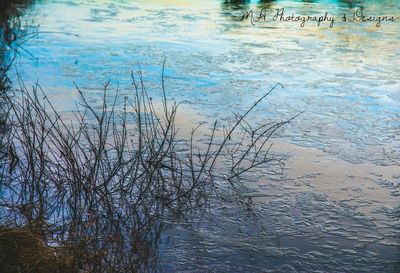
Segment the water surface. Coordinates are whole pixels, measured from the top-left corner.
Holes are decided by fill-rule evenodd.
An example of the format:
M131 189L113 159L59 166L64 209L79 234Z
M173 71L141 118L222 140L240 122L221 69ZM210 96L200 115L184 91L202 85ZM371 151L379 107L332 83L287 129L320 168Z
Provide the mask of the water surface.
M122 95L130 93L130 72L142 70L148 90L155 98L159 95L162 64L166 57L165 76L168 96L178 101L189 100L196 113L196 122L224 119L234 112L242 112L276 83L281 82L286 88L272 92L267 102L256 107L258 122L270 119L286 119L304 110L302 115L278 133L277 143L285 143L276 152L288 152L288 158L296 154L284 175L278 177L260 173L254 174L254 190L263 196L249 212L241 206L215 205L213 216L191 227L171 228L162 240L160 271L174 271L201 272L213 269L217 272L397 272L400 260L399 238L400 132L400 68L399 23L383 23L378 29L374 23L343 23L338 20L332 29L326 22L317 27L311 21L302 28L299 23L261 22L253 26L248 22L239 20L243 10L266 8L270 16L279 8L285 8L286 12L307 15L329 13L339 17L353 12L356 7L364 7L365 12L372 15L399 15L400 2L394 0L374 1L160 1L37 1L26 13L25 20L31 19L40 25L38 35L24 44L11 75L18 73L28 85L38 81L58 108L66 114L74 109L77 95L73 82L80 86L95 104L101 102L99 87L109 79L113 87L122 89ZM325 163L309 174L307 168L321 162ZM332 167L344 172L331 174ZM295 163L305 159L304 164ZM291 165L296 171L290 172Z

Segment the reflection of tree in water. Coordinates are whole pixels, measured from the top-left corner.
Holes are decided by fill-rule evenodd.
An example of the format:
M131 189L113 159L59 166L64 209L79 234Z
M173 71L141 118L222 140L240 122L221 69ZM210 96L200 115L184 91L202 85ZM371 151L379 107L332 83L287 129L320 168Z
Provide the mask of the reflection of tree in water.
M26 38L27 30L21 30L22 25L21 20L21 16L25 8L29 6L33 2L30 0L22 0L14 1L0 0L0 68L1 90L7 89L8 81L6 73L12 62L14 58L16 50L18 46L18 41L21 39Z
M357 0L339 0L338 2L344 7L352 8L357 7L358 7L362 4L361 1Z
M262 9L263 8L269 10L271 10L276 7L275 6L274 3L275 5L276 0L259 0L257 3L257 5L258 9Z
M255 13L260 10L262 9L271 10L274 8L274 4L277 0L260 0L256 2L254 2L247 0L226 0L222 2L221 3L221 14L226 17L232 19L230 20L238 22L238 16L241 15L240 11L246 11L252 8Z
M252 1L246 0L226 0L221 2L221 9L223 13L230 14L231 11L246 9L251 2Z
M227 23L223 25L226 32L233 28L241 27L240 21L244 11L254 10L253 11L256 17L259 14L261 9L264 9L268 11L272 11L275 7L276 0L260 0L256 2L252 1L244 0L226 0L221 2L221 15L227 19Z
M27 38L27 29L21 30L22 25L21 20L21 16L25 8L32 4L32 0L15 0L17 1L0 0L0 156L2 159L7 149L5 149L4 138L8 110L5 101L5 96L7 96L7 92L10 88L10 81L7 76L7 72L9 69L15 58L18 46L19 39Z
M32 2L32 0L20 0L14 1L0 0L0 91L2 95L10 88L10 82L7 76L7 73L14 59L19 46L20 42L28 36L27 29L22 30L22 26L21 17L23 12ZM3 129L4 122L2 122L1 129Z

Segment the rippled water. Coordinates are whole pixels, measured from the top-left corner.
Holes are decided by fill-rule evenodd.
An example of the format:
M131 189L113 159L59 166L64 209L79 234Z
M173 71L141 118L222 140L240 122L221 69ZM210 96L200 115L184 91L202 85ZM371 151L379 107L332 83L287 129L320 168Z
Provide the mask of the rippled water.
M165 74L168 96L178 101L189 100L201 120L223 119L247 108L278 81L286 87L270 95L268 102L256 107L259 121L271 118L287 118L306 110L294 123L278 133L280 138L297 145L323 150L327 163L347 171L360 170L354 178L350 172L343 178L321 174L286 175L275 177L256 173L258 182L253 188L263 195L270 194L269 198L260 198L255 208L216 206L213 210L215 219L206 218L192 227L170 228L162 240L160 271L184 270L200 272L213 269L217 272L371 272L399 272L400 255L399 238L399 215L400 155L400 42L399 22L385 22L377 29L373 23L345 23L337 21L332 29L325 22L318 28L311 21L301 28L299 23L258 22L254 27L248 22L239 22L242 10L267 8L267 16L272 17L277 8L303 15L328 13L339 17L353 12L355 7L363 6L366 14L400 16L400 1L229 1L170 1L61 1L40 1L32 6L24 17L40 24L38 36L25 43L12 73L18 72L28 85L38 81L58 108L66 112L72 111L77 96L73 82L82 87L93 103L102 101L96 90L104 81L111 79L113 85L129 93L130 71L137 71L139 63L150 92L158 94L163 59L167 58ZM376 174L365 164L388 166L389 175ZM329 191L321 181L334 179L335 190ZM383 193L377 197L366 194L368 190ZM335 192L346 191L345 197ZM264 190L266 180L271 187ZM371 208L368 212L362 211L364 207Z

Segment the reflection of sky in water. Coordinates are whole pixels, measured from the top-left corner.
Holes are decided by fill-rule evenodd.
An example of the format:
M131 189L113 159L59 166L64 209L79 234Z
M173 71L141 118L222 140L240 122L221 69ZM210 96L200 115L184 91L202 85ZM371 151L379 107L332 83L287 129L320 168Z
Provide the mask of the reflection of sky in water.
M320 147L354 161L367 159L377 162L389 162L398 158L393 151L399 148L400 107L399 60L399 38L398 23L384 23L377 29L373 23L355 24L336 21L334 29L329 29L326 22L318 29L313 22L307 22L303 29L298 22L292 23L262 22L253 27L247 22L239 22L241 8L254 9L266 8L270 10L267 14L270 18L277 8L285 7L288 14L311 15L329 13L340 17L344 13L350 15L354 6L363 6L367 15L398 15L400 1L306 1L310 3L295 1L178 1L123 1L119 3L104 1L55 1L35 5L32 10L40 26L41 35L25 44L25 49L32 55L24 54L17 68L27 82L39 80L45 90L51 90L57 105L65 110L70 110L74 98L73 81L93 95L93 101L98 100L93 89L109 78L125 89L130 81L129 72L136 69L139 61L150 90L160 87L161 62L167 57L166 77L169 95L179 100L190 100L205 118L230 115L232 110L240 111L247 107L278 81L283 83L286 88L271 95L269 102L258 107L260 119L271 117L287 118L305 109L307 111L293 124L280 133L295 143Z

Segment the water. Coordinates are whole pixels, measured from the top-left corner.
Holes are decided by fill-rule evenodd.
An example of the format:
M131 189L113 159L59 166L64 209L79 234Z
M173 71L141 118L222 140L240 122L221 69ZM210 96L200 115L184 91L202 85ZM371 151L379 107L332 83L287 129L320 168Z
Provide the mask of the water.
M39 18L40 33L37 39L32 39L23 46L30 54L24 53L18 69L26 81L38 81L47 89L52 89L52 93L69 111L74 105L66 104L63 96L74 96L72 80L81 87L90 89L109 79L123 87L129 86L130 71L137 70L138 61L151 87L160 83L160 72L163 59L167 59L166 77L169 95L179 100L189 100L206 117L222 116L231 109L238 111L249 106L256 99L278 81L287 87L271 95L269 103L259 108L260 116L287 118L303 110L307 110L294 126L281 133L292 142L302 145L320 147L354 162L370 161L380 164L399 163L399 82L398 41L400 36L397 23L383 23L379 29L372 23L357 24L337 22L332 30L325 22L318 28L310 21L303 29L296 23L264 22L252 27L249 22L239 22L241 10L235 9L235 5L212 1L197 3L193 1L162 2L126 1L120 4L114 2L92 1L89 5L83 1L46 1L33 6L31 14ZM322 14L327 11L338 16L344 13L351 14L353 10L348 4L334 1L311 3L279 1L244 5L239 8L259 10L262 6L267 8L271 18L276 8L285 7L287 11L299 14ZM399 3L395 1L375 2L362 2L366 13L373 15L389 15L399 10Z
M129 94L130 72L142 70L149 91L155 98L159 93L162 64L166 57L165 76L168 96L178 101L189 100L200 121L223 119L246 109L278 81L286 87L273 92L267 101L256 108L256 122L271 119L286 119L304 110L303 114L278 133L279 140L289 144L281 148L302 155L310 154L313 161L320 155L329 167L320 167L315 176L304 176L306 167L293 165L297 172L277 177L256 173L255 191L272 195L263 199L249 212L241 206L218 206L213 209L215 216L206 218L192 227L167 229L160 251L161 258L160 271L184 270L190 272L200 272L213 269L217 272L333 272L398 272L400 259L399 222L400 104L399 23L384 22L378 29L374 23L343 23L338 20L331 29L325 21L319 28L309 21L302 29L299 23L260 22L253 26L248 22L239 22L242 10L266 8L270 18L278 7L297 14L322 14L326 11L339 17L352 13L355 7L363 6L366 13L373 15L399 15L400 1L230 1L238 4L215 1L77 1L38 1L26 11L23 19L40 24L38 36L24 43L10 75L18 73L28 85L38 81L60 111L67 113L73 110L78 97L73 82L80 86L95 104L101 101L98 90L102 83L110 79L113 87L122 89L122 94ZM343 170L347 176L339 178L343 173L328 175L332 168Z

